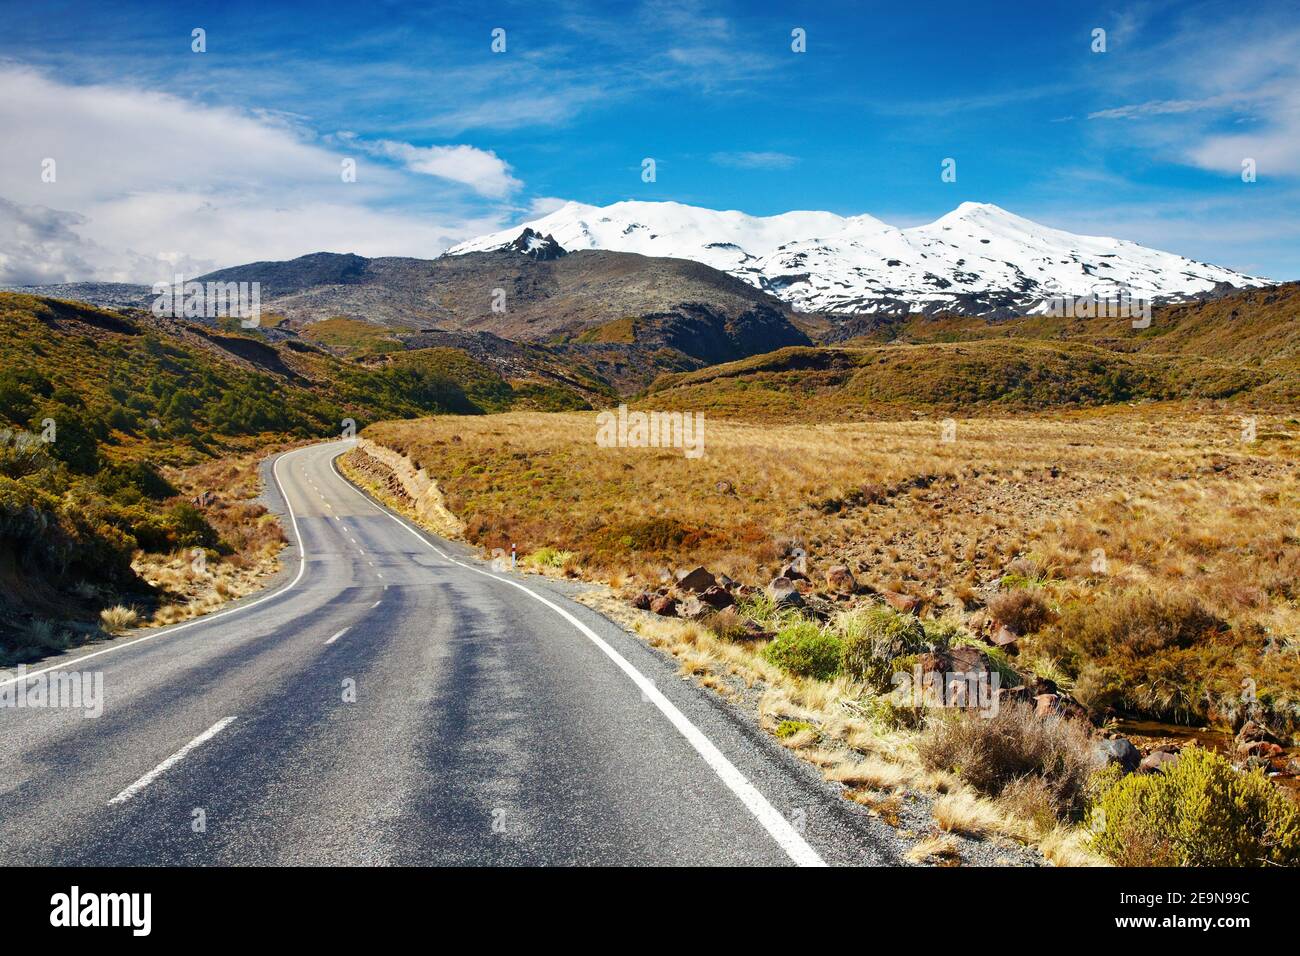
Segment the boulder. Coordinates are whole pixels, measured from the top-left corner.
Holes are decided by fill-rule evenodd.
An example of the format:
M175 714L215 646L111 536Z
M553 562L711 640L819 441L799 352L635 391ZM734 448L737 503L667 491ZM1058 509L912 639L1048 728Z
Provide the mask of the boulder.
M759 624L751 619L745 619L744 624L744 632L739 635L733 636L733 640L768 640L772 639L777 635L772 631L766 630Z
M650 610L653 598L647 591L642 591L634 597L632 601L632 606L637 609L642 610Z
M1239 742L1236 747L1236 752L1239 757L1257 757L1269 760L1284 753L1284 749L1280 745L1263 740Z
M1087 721L1089 717L1088 711L1068 694L1058 692L1034 695L1036 715L1040 717L1056 716Z
M721 610L727 607L735 605L735 600L731 593L722 586L714 585L699 595L699 600L714 610Z
M1263 725L1252 719L1244 724L1236 736L1236 740L1239 745L1243 743L1260 741L1275 744L1281 744L1280 740Z
M716 575L717 584L722 587L730 591L737 587L737 583L723 572Z
M915 613L919 605L919 599L889 590L883 590L879 592L882 599L894 609L903 613Z
M777 606L803 607L805 602L802 596L795 586L794 582L786 577L780 576L775 578L766 586L765 593Z
M653 599L650 605L650 609L653 613L664 616L676 616L678 605L678 601L674 598L668 595L660 595Z
M716 585L717 581L712 573L702 566L698 566L688 571L679 572L677 579L678 586L683 590L697 593L701 593Z
M1164 749L1154 751L1142 759L1138 769L1138 773L1147 774L1159 772L1167 768L1172 769L1179 762L1179 753Z
M1008 627L999 624L989 633L984 634L983 639L992 646L998 647L1010 654L1018 654L1018 635Z
M689 595L682 600L677 609L678 616L683 619L696 621L701 619L713 612L712 608L694 595Z
M1142 758L1140 753L1130 741L1122 737L1100 741L1097 746L1098 752L1107 764L1118 764L1125 774L1136 772L1142 764Z
M851 593L856 589L856 581L850 569L844 565L834 565L825 571L825 578L827 586L832 592Z
M807 579L807 559L803 556L798 556L792 560L781 569L779 576L788 578L793 580L798 579Z

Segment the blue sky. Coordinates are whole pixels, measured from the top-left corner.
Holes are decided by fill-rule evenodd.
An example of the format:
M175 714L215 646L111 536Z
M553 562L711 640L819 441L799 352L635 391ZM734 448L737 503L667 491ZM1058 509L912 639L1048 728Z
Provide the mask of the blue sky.
M1061 229L1123 237L1245 271L1285 279L1300 278L1300 4L1288 3L1006 3L813 3L353 3L232 4L0 3L0 121L13 133L0 153L1 278L146 278L167 268L194 270L323 249L430 256L454 241L509 224L570 199L599 204L625 199L664 199L766 215L798 208L870 214L903 227L935 219L964 200L990 202ZM59 161L57 182L42 182L32 173L47 156ZM358 161L357 183L340 182L339 157ZM657 160L657 182L640 180L644 157ZM191 30L206 30L207 52L191 52ZM806 30L807 53L791 51L792 29ZM505 29L506 52L491 52L491 30ZM941 162L956 159L957 182L941 181ZM1241 162L1256 160L1257 181L1242 182ZM1106 52L1092 51L1097 28L1106 30Z

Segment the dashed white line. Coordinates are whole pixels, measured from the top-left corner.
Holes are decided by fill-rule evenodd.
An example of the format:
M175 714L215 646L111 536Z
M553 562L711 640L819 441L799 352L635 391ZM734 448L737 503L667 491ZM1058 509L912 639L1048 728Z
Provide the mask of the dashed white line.
M193 750L213 737L235 720L235 715L224 718L195 738L128 787L123 790L109 801L110 805L123 803L147 787L166 771L178 763Z
M332 644L345 634L351 627L346 627L341 630L325 641L326 646Z

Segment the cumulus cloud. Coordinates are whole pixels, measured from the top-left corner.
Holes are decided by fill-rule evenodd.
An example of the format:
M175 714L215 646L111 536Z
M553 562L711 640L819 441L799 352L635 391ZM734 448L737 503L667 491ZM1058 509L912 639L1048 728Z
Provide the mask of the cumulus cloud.
M465 145L419 147L408 143L382 140L375 143L362 146L370 151L400 161L410 172L437 177L466 185L481 195L501 199L524 185L510 174L510 166L491 151L486 151Z
M459 239L500 228L506 211L484 206L483 197L501 197L521 186L498 156L469 146L411 147L398 143L379 154L358 149L347 138L321 139L287 117L202 104L165 93L122 85L74 85L18 64L0 62L0 125L7 141L0 153L0 284L93 280L153 283L182 271L189 275L256 259L286 258L322 250L378 255L434 255ZM342 163L350 158L358 163L355 181L345 181Z

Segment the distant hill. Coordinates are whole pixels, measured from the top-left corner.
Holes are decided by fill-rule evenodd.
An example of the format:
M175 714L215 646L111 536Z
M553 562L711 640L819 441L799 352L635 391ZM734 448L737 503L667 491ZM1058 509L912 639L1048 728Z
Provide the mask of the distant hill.
M506 340L535 347L530 360L553 369L557 361L620 392L642 388L661 372L687 370L812 341L780 300L701 263L598 251L567 253L545 237L521 235L518 246L492 252L427 260L318 253L283 262L256 262L196 277L199 282L258 282L266 325L279 325L275 338L297 332L309 337L314 324L341 319L367 323L373 333L352 330L364 338L389 340L399 349L410 336L437 333L491 336L497 346ZM58 286L58 296L118 307L146 308L151 300L147 287L112 287L87 283ZM506 364L518 365L521 355L517 349ZM327 335L323 346L334 347Z
M860 324L861 335L835 346L791 349L657 379L650 389L657 401L677 407L711 409L718 414L806 415L841 418L920 407L985 413L991 409L1018 411L1148 400L1235 399L1263 406L1295 407L1300 398L1300 282L1242 291L1213 300L1157 307L1149 329L1132 329L1131 318L1055 319L1039 316L1000 320L958 316L875 317Z

